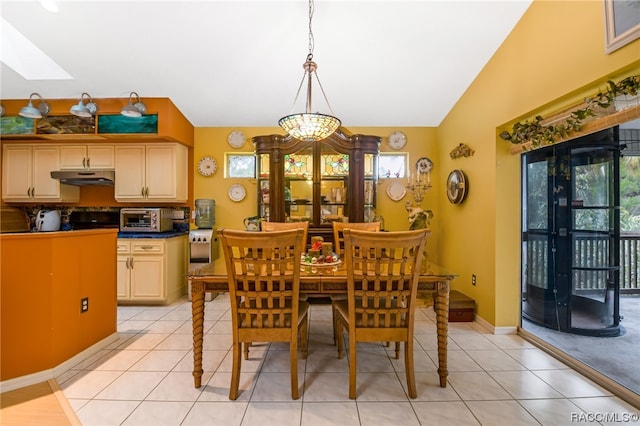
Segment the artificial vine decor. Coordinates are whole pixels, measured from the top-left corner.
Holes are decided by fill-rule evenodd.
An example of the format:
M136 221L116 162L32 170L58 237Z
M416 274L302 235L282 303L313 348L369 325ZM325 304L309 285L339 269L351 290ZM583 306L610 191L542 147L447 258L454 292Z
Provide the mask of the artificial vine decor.
M518 122L514 124L511 132L504 131L499 134L501 138L514 144L531 143L531 147L537 147L558 142L566 138L571 134L582 130L582 124L587 118L596 116L596 109L608 109L613 103L616 97L623 95L637 96L640 91L640 75L628 77L616 83L608 80L606 90L599 91L596 95L585 99L586 108L575 110L565 119L556 124L543 125L544 118L539 115L530 121Z

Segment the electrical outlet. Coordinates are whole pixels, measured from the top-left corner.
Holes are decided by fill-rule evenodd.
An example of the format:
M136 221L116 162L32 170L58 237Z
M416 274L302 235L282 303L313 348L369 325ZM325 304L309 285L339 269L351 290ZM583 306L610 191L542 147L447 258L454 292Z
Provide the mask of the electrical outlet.
M89 302L88 297L86 297L81 299L81 313L87 312L89 308Z
M472 274L471 281L472 285L475 286L476 284L476 275L474 274Z

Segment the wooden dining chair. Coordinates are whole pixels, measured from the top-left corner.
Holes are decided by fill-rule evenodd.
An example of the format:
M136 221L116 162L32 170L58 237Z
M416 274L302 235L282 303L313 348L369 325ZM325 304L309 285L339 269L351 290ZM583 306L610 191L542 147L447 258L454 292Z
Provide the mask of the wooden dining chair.
M345 228L354 229L372 231L380 231L380 222L332 222L333 226L334 245L334 249L335 253L342 257L344 252L344 241L343 232Z
M404 356L407 387L409 396L415 399L417 395L414 372L413 354L415 305L421 261L427 237L431 232L424 229L412 231L386 232L375 232L350 229L344 229L345 257L348 282L348 292L347 299L334 302L337 324L335 337L338 345L338 357L342 358L344 353L343 330L347 330L349 337L349 398L356 399L356 342L404 342Z
M344 229L354 229L370 231L380 231L380 222L332 222L333 227L334 245L334 252L339 255L340 259L344 257L344 238L343 233ZM340 294L330 296L332 303L332 316L334 332L334 344L336 344L335 336L335 332L337 328L334 302L338 300L346 299L346 295Z
M232 315L233 361L229 399L236 400L238 393L242 356L242 344L248 345L252 342L289 342L290 350L291 394L293 399L299 399L297 363L298 335L300 335L300 346L303 360L307 357L309 303L299 300L301 247L299 243L303 231L299 229L269 232L257 232L220 229L218 234L224 253L227 273Z
M309 223L308 221L288 222L275 222L265 221L261 223L261 230L268 232L284 230L297 229L303 229L302 244L302 253L306 252L307 239Z

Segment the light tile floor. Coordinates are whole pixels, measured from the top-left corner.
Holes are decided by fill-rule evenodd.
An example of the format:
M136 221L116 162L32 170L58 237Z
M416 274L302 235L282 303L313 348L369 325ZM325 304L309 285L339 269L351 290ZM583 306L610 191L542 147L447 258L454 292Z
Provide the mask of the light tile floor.
M280 344L257 344L251 348L250 361L243 361L239 397L235 402L228 399L231 366L230 347L231 343L228 295L224 294L205 304L204 370L203 386L196 390L193 385L191 306L185 299L168 307L118 307L118 340L56 379L84 426L139 425L261 425L531 425L610 424L636 418L639 411L516 335L492 335L474 323L451 323L449 327L449 375L447 388L440 388L438 384L435 315L430 307L417 310L415 363L418 397L410 400L406 393L402 359L398 360L382 344L361 345L358 352L358 399L348 399L348 359L338 360L333 342L330 304L312 304L308 359L299 361L300 400L290 400L287 346Z

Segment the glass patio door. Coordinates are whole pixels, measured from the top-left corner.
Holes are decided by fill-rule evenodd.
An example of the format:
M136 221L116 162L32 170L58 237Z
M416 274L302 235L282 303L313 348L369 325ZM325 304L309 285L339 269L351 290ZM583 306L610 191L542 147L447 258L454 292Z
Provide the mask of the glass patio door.
M577 140L532 152L523 156L523 247L522 316L539 325L565 332L599 336L619 334L619 189L619 152L613 128Z

